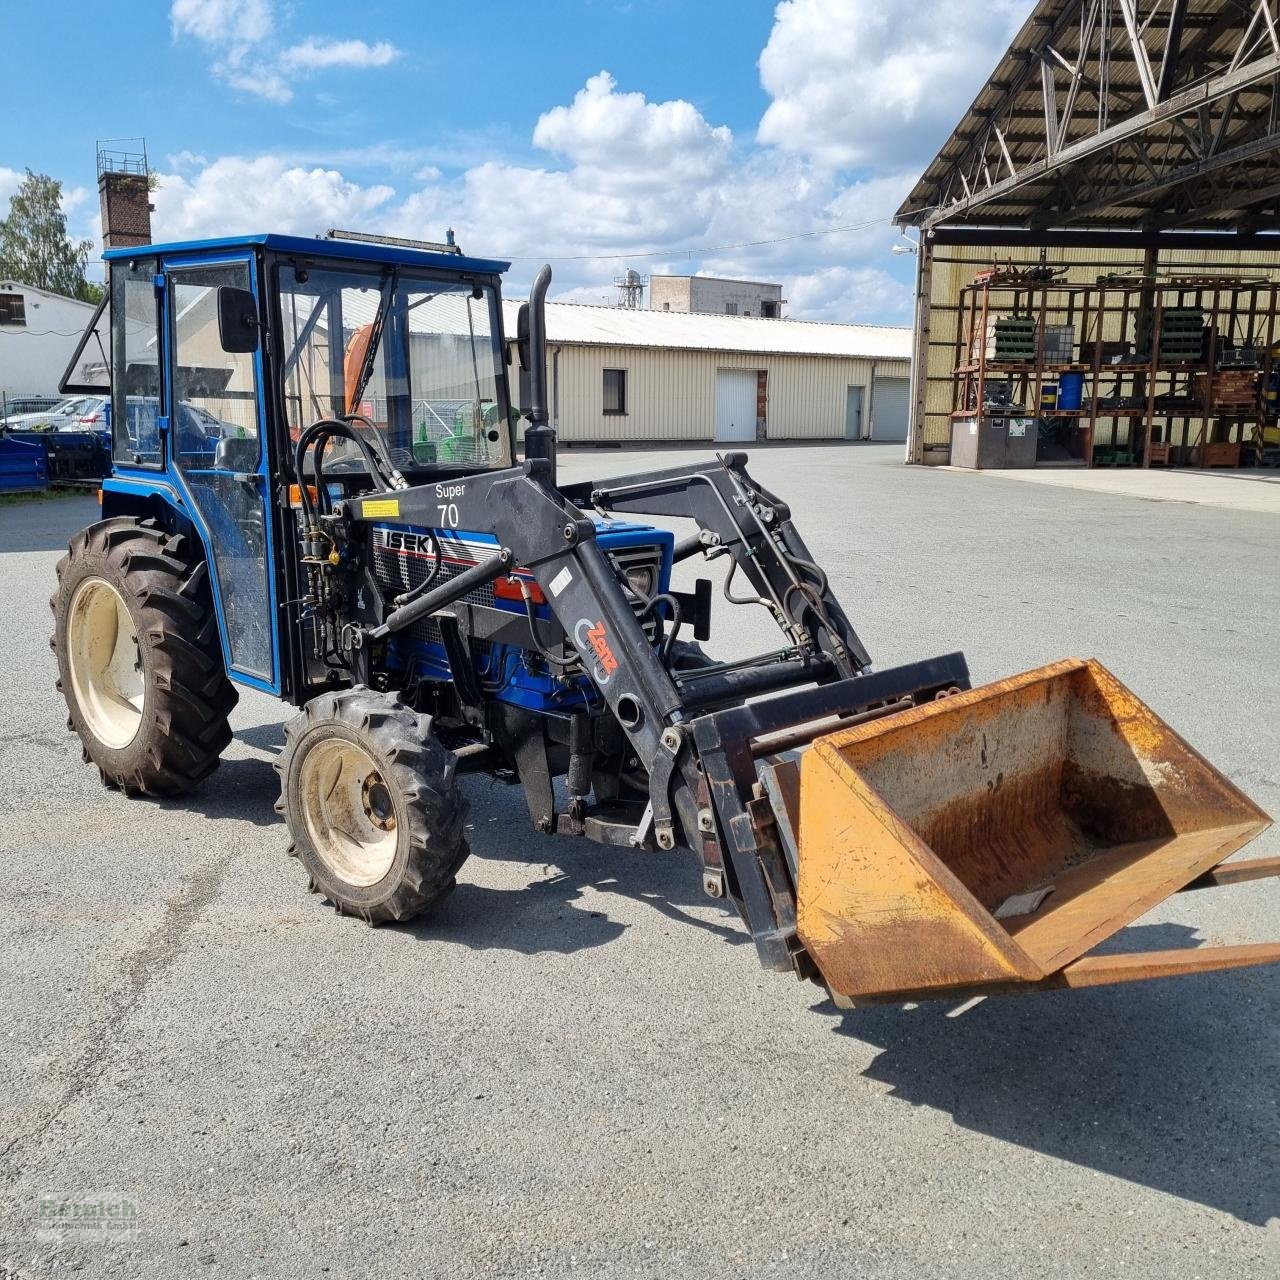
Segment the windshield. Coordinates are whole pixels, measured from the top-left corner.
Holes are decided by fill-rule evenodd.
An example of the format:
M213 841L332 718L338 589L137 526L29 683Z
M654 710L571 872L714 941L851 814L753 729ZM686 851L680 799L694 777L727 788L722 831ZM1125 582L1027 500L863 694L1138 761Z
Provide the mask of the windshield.
M383 436L399 468L454 466L471 470L512 465L512 421L507 399L496 290L467 281L426 279L392 266L383 271L304 268L285 263L280 270L280 301L283 323L285 405L292 438L319 418L360 414ZM364 469L356 446L335 442L325 456L325 470Z

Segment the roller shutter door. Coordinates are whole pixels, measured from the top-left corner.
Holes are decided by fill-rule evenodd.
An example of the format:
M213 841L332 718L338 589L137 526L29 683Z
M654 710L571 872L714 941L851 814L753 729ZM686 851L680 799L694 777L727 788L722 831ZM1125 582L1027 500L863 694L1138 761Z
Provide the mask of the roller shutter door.
M902 377L875 377L874 382L871 416L871 436L873 440L885 442L906 441L908 436L910 392L910 379Z

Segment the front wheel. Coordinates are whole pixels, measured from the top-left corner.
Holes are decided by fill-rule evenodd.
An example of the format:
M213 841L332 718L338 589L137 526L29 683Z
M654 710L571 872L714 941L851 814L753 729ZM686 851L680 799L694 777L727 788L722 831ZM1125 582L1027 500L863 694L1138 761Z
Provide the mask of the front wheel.
M282 777L282 797L276 809L286 817L292 840L290 850L305 866L312 886L342 914L356 914L371 924L408 921L443 899L453 887L455 874L469 853L464 833L466 801L455 782L455 758L433 737L430 717L415 713L396 697L359 687L343 692L322 694L285 726L286 745L276 766Z

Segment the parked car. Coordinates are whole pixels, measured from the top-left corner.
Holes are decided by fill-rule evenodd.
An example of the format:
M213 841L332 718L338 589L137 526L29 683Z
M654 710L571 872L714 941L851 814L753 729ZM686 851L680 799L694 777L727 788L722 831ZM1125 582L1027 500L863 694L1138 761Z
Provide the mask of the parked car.
M82 414L78 419L74 429L83 430L95 430L108 431L110 426L110 397L100 396L88 398Z
M27 413L11 414L0 425L12 430L78 430L91 429L91 424L84 422L84 416L98 411L105 402L104 398L93 396L80 396L64 400L49 408Z
M27 394L23 395L11 395L7 393L0 393L0 419L18 415L45 412L57 406L66 397Z

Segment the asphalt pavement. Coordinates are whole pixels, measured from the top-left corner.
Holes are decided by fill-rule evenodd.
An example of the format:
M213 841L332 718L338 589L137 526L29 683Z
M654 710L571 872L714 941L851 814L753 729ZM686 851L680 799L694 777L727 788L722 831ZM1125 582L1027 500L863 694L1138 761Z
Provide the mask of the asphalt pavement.
M946 1004L839 1013L817 988L763 972L735 915L705 897L689 854L639 855L533 834L517 789L470 778L472 857L443 908L408 928L372 930L309 897L273 809L283 706L244 694L222 768L189 800L134 802L102 787L66 728L47 641L55 560L97 505L75 498L0 507L0 685L7 697L0 752L0 1279L58 1275L145 1277L935 1277L1275 1277L1280 1271L1280 970L1260 970L983 1002L956 1017ZM1270 812L1280 812L1279 516L901 467L897 447L762 448L751 469L785 498L879 667L963 647L978 682L1070 655L1097 656ZM1128 931L1119 945L1147 948L1270 940L1280 934L1280 887L1266 883L1180 896ZM566 477L606 476L695 457L688 452L565 452ZM763 648L772 624L723 610L710 649L728 656ZM1271 830L1248 853L1280 855L1280 836Z

